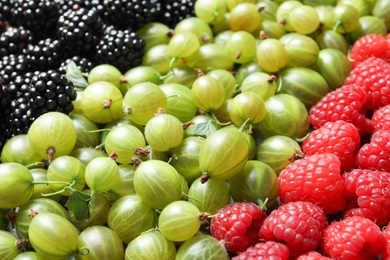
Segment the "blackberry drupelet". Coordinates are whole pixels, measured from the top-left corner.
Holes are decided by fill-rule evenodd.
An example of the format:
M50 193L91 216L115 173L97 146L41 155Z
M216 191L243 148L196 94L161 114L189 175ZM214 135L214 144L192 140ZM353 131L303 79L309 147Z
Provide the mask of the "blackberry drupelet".
M154 21L157 13L160 7L160 0L95 0L90 0L86 1L87 6L91 7L99 11L99 13L106 22L111 25L115 25L117 28L124 29L129 29L136 30L140 28L147 23Z
M96 10L84 8L81 8L77 10L68 10L62 15L60 17L58 21L57 35L63 47L63 49L69 56L78 55L91 56L95 53L95 49L98 42L103 33L103 21Z
M42 39L48 37L54 33L59 16L59 12L57 7L54 1L48 0L16 0L14 6L12 10L16 24L30 30L33 34L35 39Z
M60 41L54 38L47 38L40 41L36 44L29 44L23 51L24 55L25 55L28 62L28 66L30 70L42 70L42 71L50 69L57 69L60 63L63 58L63 54Z
M48 70L40 73L31 80L29 92L29 104L31 108L32 116L36 118L43 114L47 112L53 111L57 111L65 114L69 114L74 109L72 101L76 99L77 95L72 82L68 81L66 77L55 70Z
M162 4L157 21L163 23L169 27L173 29L176 25L177 23L186 18L191 17L195 17L196 15L195 14L194 7L196 0L162 0Z
M20 54L25 47L33 41L33 36L30 30L24 28L24 27L20 26L18 27L8 27L6 31L0 35L0 57L3 57L12 54Z
M13 9L15 6L16 0L0 0L0 11L4 17L4 18L8 23L13 24L14 20Z
M102 64L106 63L114 66L124 73L128 70L137 66L141 65L143 56L145 52L145 43L143 39L139 36L137 32L129 30L123 30L117 29L110 25L106 30L103 37L97 46L96 58L95 60L97 64Z
M85 58L80 56L74 56L62 62L59 67L58 70L61 74L66 74L66 67L69 61L74 61L78 68L82 73L89 73L91 69L95 66L93 61L90 59Z

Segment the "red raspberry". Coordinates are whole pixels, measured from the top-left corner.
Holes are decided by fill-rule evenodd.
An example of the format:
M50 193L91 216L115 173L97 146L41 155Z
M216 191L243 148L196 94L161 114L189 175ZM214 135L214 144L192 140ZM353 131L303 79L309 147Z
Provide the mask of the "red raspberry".
M370 142L363 145L358 152L356 159L356 163L358 167L365 169L373 169L381 171L385 171L390 172L390 130L379 130L374 132L370 139Z
M350 52L350 56L352 68L356 67L356 65L370 57L374 56L375 57L383 57L387 50L387 43L386 38L381 35L377 34L370 34L363 36L356 41L353 45Z
M359 216L367 218L375 222L379 226L387 225L390 220L390 193L388 192L390 188L390 173L388 172L373 171L368 169L355 169L349 172L346 172L341 176L344 181L344 196L347 202L346 208L344 212L344 216Z
M388 34L387 35L386 39L387 45L387 49L385 53L382 57L386 62L390 63L390 33Z
M327 257L323 255L322 255L319 253L315 251L311 251L307 253L298 257L296 260L327 260L330 259L328 260L332 259Z
M384 235L380 228L373 222L369 219L357 216L348 217L339 221L332 222L323 232L321 247L323 253L333 259L348 260L354 259L358 260L376 259L380 254L385 244L385 240Z
M285 167L278 176L279 186L279 195L281 202L285 203L297 201L306 201L311 202L322 208L325 214L334 214L344 209L345 205L345 200L343 196L344 184L343 180L341 178L340 165L340 161L336 155L328 153L330 154L321 154L307 155L302 159L296 160Z
M375 110L383 106L390 104L390 64L384 60L380 58L374 57L370 57L360 63L353 69L351 71L349 75L345 80L344 84L348 85L353 84L363 87L366 91L368 95L366 104L363 105L369 109Z
M319 247L323 229L324 229L327 223L326 216L321 208L310 202L302 201L297 201L285 204L272 211L265 219L259 233L259 238L267 241L271 240L277 242L284 243L289 248L290 258L294 259L300 255L310 251L316 251Z
M367 100L368 95L364 89L356 85L343 85L343 86L326 94L316 105L312 106L309 112L309 117L311 125L315 128L319 128L327 122L334 122L338 120L341 120L352 123L357 129L358 127L360 133L370 133L373 129L371 122L365 115L363 107Z
M302 142L302 150L306 155L310 155L318 153L331 153L336 155L340 159L342 171L355 168L355 157L360 147L360 137L358 129L353 124L340 120L333 122L327 122L321 127L310 132L309 137Z
M254 245L259 242L258 239L258 232L262 223L266 216L266 213L257 205L253 203L243 202L235 202L224 207L218 210L215 217L211 218L210 230L213 237L220 241L224 242L226 249L230 252L237 253L245 251L249 247Z
M254 246L248 248L247 250L232 258L232 260L236 260L267 259L272 259L285 260L289 259L289 250L287 246L283 244L272 241L267 241L263 243L258 243Z
M390 258L390 224L389 222L387 226L383 231L386 242L382 252L382 260L389 260Z
M375 111L374 112L372 116L371 121L375 131L382 129L386 130L390 130L390 105L385 105L387 106L384 106Z

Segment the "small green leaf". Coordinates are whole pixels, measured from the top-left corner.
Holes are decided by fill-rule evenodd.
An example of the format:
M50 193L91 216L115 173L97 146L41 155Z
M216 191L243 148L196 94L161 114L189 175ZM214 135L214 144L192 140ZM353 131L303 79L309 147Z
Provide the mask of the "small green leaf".
M87 81L82 74L82 73L78 68L75 62L73 61L71 61L67 63L66 68L66 75L65 75L68 80L72 82L75 86L76 87L84 89L85 88L88 86L88 82Z
M89 206L88 205L91 198L92 197L88 194L78 190L73 189L71 192L69 197L65 205L69 210L73 212L74 215L77 220L88 220L90 216Z
M208 136L217 130L216 126L214 125L212 120L202 123L195 124L191 130L190 133L194 135L201 136Z

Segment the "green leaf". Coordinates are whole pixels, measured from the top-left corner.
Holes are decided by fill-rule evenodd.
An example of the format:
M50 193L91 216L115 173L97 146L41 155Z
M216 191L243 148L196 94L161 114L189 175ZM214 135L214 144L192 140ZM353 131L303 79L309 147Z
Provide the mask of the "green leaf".
M195 124L191 130L190 133L194 135L201 136L208 136L217 130L217 129L212 120L209 120L209 121L202 123Z
M75 86L76 87L84 89L85 88L88 86L88 82L87 81L82 74L82 73L78 68L75 62L73 61L71 61L67 63L66 68L66 75L65 75L68 80L72 82Z
M88 205L91 198L92 197L88 194L78 190L73 189L71 192L69 197L65 205L69 210L73 212L74 215L77 220L88 220L90 216L89 206Z

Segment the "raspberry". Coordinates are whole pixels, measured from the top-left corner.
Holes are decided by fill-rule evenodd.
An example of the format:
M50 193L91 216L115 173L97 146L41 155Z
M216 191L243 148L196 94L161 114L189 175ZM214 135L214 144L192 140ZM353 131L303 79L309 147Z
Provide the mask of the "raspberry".
M289 248L290 258L294 258L304 253L317 250L319 247L323 229L325 228L327 223L326 216L321 208L310 202L302 201L297 201L285 204L274 210L266 217L260 229L259 234L260 239L267 241L271 240L276 242L283 243Z
M272 259L287 260L289 257L289 250L287 246L281 243L279 243L272 241L267 241L263 243L258 243L254 246L248 248L247 250L232 258L232 260L240 260L261 259Z
M342 175L342 179L344 180L344 197L346 198L347 204L346 208L344 212L344 216L359 216L367 218L375 222L379 226L387 225L390 220L390 195L388 191L390 187L390 172L373 171L368 169L355 169Z
M310 124L315 128L319 128L327 122L334 122L338 120L341 120L352 123L358 129L360 134L366 133L370 133L373 129L371 122L365 115L365 111L363 107L367 101L368 95L365 89L354 84L350 85L344 85L337 89L328 93L315 105L311 107L309 114Z
M258 232L263 221L266 216L265 212L257 205L253 203L241 202L235 202L220 209L212 219L210 225L210 230L213 237L220 241L224 241L226 249L230 252L237 253L245 251L249 247L255 245L258 241Z
M344 184L341 178L340 167L340 161L336 155L328 153L329 154L320 154L308 155L301 159L296 160L288 165L286 167L278 176L279 186L279 195L281 202L286 203L297 201L307 201L315 204L322 208L325 214L334 214L345 208L345 201L343 196Z
M307 253L299 256L296 260L327 260L332 258L330 258L326 257L315 251L311 251Z
M372 56L381 58L386 53L387 49L387 43L386 39L382 35L376 34L368 34L363 36L356 41L353 45L351 49L350 54L352 68L356 67L359 63L363 61Z
M358 152L356 159L356 163L358 167L366 169L373 169L381 171L386 171L390 172L390 130L379 130L375 132L371 137L370 142L363 145Z
M304 140L302 144L302 150L306 155L310 155L318 153L331 153L336 155L340 159L342 171L351 169L355 167L355 157L360 147L360 137L358 129L353 124L340 120L333 122L327 122L321 127L311 132L307 139Z
M380 254L385 244L385 238L380 228L373 222L369 219L357 216L348 217L339 221L332 222L329 226L324 229L321 244L321 248L324 254L334 259L346 260L355 259L376 259Z
M390 226L389 223L386 228L385 228L383 232L386 242L382 252L382 258L383 260L387 260L390 259ZM387 228L388 226L389 228Z
M375 111L374 112L372 116L371 121L375 131L382 129L385 130L390 130L390 105L385 105L387 106L384 106Z
M367 101L364 105L366 108L374 110L386 105L390 103L390 65L384 60L380 58L374 57L370 57L363 61L359 64L353 69L351 71L349 75L345 80L344 84L348 85L353 84L360 86L365 89L368 95L367 97Z

